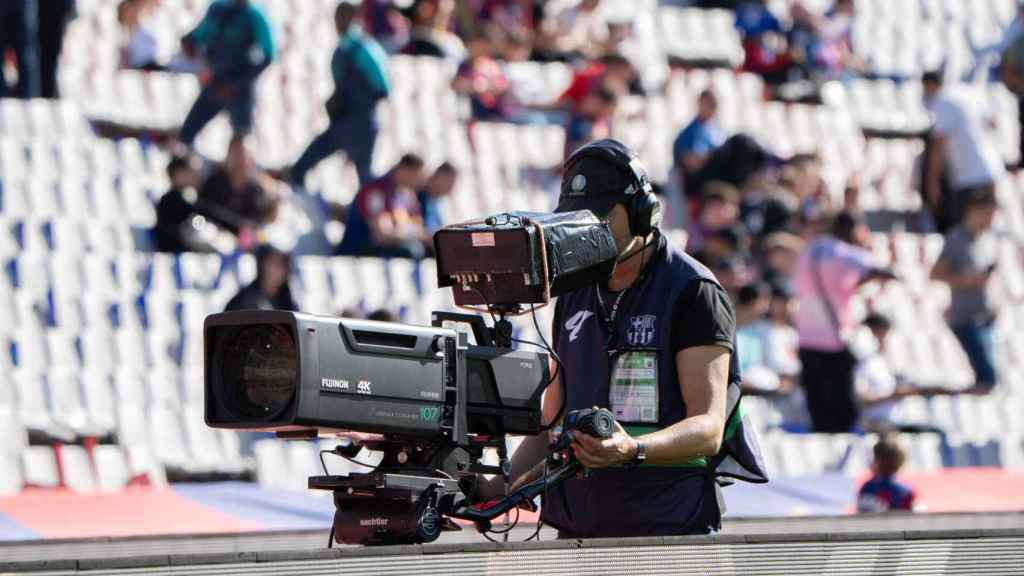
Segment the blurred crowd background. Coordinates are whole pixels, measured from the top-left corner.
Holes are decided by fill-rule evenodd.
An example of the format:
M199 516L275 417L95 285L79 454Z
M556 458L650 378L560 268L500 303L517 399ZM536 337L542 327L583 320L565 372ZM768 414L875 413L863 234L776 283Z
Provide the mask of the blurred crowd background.
M1024 363L1022 236L1020 103L1024 97L1024 12L1015 0L682 0L409 0L317 1L0 0L0 255L6 267L0 287L0 314L11 319L0 331L0 409L12 414L0 456L12 463L0 490L65 483L95 486L158 478L255 477L270 485L289 483L277 463L293 457L295 476L309 471L311 451L202 428L201 327L205 314L226 309L271 308L411 322L452 304L434 285L431 234L445 224L511 209L546 211L554 205L563 157L595 138L618 137L640 153L666 209L662 230L711 268L733 297L749 416L763 432L776 473L865 472L876 435L894 433L912 468L1022 465L1022 385L1014 370ZM67 480L77 464L92 480ZM516 325L528 340L534 328Z

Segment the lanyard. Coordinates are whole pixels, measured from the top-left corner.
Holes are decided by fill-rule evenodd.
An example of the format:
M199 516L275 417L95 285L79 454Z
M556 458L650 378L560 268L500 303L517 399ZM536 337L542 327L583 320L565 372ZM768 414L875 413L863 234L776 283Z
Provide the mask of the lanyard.
M610 358L617 353L618 337L615 323L620 305L626 293L635 286L642 286L649 272L649 268L653 266L660 248L656 243L660 240L660 232L659 239L655 241L655 251L650 262L642 262L640 272L635 281L618 293L612 305L610 312L606 311L606 307L602 296L600 286L595 286L595 292L601 313L605 322L608 333L606 344L607 352ZM640 251L640 256L644 256L644 251L652 244L647 244ZM616 347L612 348L613 342Z
M622 299L630 287L619 292L612 305L610 312L606 311L606 306L601 295L601 288L598 286L595 291L602 316L605 322L608 333L606 344L606 348L609 356L613 355L618 351L612 347L613 341L617 344L617 334L615 322Z

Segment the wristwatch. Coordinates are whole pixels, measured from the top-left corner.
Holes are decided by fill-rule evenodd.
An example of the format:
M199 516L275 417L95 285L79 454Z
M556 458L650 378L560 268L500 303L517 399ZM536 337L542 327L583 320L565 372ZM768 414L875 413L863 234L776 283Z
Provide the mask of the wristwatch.
M628 467L637 467L645 463L647 455L647 451L646 444L642 440L636 439L637 447L633 458L627 464Z

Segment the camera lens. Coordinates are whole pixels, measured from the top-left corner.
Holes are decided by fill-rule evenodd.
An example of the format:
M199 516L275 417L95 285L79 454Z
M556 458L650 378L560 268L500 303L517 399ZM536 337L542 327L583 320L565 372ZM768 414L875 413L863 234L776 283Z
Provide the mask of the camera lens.
M224 348L222 371L222 378L229 396L228 400L232 410L243 416L261 419L272 419L289 404L295 393L297 370L297 350L289 330L279 325L263 324L243 328L234 335Z

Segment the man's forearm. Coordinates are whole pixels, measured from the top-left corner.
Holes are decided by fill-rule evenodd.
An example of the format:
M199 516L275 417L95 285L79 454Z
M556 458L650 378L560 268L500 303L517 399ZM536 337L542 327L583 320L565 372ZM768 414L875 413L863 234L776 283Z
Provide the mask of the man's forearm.
M541 469L539 465L548 457L548 435L545 431L540 434L526 437L512 455L510 459L511 469L509 477L511 481L520 484L530 482L538 476ZM481 476L481 482L478 488L478 496L484 500L492 499L501 497L506 490L502 476L495 476L489 480L484 480Z
M718 452L722 438L724 423L718 418L709 414L701 414L683 420L661 430L637 437L637 440L644 442L647 450L646 463L656 465L674 465L686 463L696 458L712 456Z

